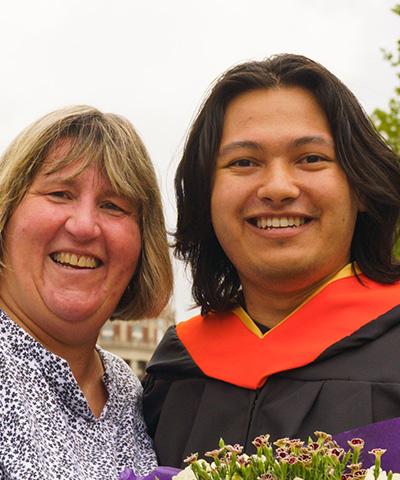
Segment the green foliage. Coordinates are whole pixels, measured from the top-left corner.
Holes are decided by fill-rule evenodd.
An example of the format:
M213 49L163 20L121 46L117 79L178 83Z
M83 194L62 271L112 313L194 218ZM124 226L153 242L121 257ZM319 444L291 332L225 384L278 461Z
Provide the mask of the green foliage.
M392 65L396 71L396 75L399 80L399 86L395 88L395 97L389 100L388 110L379 109L375 109L371 116L372 119L377 129L394 151L400 155L400 40L398 40L396 53L389 52L383 49L384 59ZM397 257L400 258L400 238L399 236L395 250ZM400 2L391 10L396 14L400 16Z
M372 115L372 119L376 127L381 134L397 153L400 154L400 101L392 98L389 102L389 110L385 111L380 109L375 110Z
M400 154L400 83L399 85L395 90L395 98L390 99L388 107L388 110L376 109L372 115L372 119L377 129L398 154ZM393 54L393 53L383 50L385 60L389 61L396 70L396 74L400 82L400 79L400 39L397 42L397 52ZM391 10L396 14L400 16L400 4L398 4Z

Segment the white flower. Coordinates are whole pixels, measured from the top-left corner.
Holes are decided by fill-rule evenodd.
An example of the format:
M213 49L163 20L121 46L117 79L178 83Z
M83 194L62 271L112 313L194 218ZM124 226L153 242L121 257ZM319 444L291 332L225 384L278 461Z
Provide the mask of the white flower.
M262 460L260 461L265 462L267 459L265 455L261 455L260 457L256 454L252 454L250 458L254 460L254 461L258 460Z
M196 480L195 474L194 473L190 465L176 475L172 477L172 480Z
M374 471L375 467L370 467L367 471L367 473L364 480L374 480ZM387 473L381 469L377 480L387 480ZM394 475L393 476L394 478Z
M203 459L199 459L198 462L198 463L207 473L211 473L211 466L207 461Z
M210 465L211 472L212 471L217 471L218 469L218 467L215 462L212 462Z

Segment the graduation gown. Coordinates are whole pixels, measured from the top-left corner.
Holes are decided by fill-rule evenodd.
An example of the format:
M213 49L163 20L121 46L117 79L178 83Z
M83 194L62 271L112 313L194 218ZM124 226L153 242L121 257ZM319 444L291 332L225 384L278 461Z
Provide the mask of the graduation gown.
M243 445L246 453L255 451L251 442L257 435L269 433L272 441L285 437L306 439L317 430L334 434L376 422L400 416L400 283L385 285L373 282L360 274L361 283L351 272L348 266L283 321L264 335L240 307L229 313L199 316L169 328L149 363L144 381L144 414L161 465L182 467L182 461L195 451L202 457L206 451L216 448L220 437L227 443Z

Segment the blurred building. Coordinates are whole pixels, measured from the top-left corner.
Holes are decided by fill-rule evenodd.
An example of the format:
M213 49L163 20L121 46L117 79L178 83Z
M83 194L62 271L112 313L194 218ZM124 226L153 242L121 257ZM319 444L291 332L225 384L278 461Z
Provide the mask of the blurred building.
M101 330L98 343L102 348L115 354L124 359L134 372L140 379L144 376L146 364L150 359L155 349L168 327L175 323L175 315L173 311L166 309L159 318L136 321L124 321L118 320L108 321Z

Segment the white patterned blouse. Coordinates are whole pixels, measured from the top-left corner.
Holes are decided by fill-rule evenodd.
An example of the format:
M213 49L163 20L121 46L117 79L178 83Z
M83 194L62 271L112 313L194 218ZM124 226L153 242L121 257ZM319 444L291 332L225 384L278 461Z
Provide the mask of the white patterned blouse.
M137 378L123 360L97 347L105 368L103 379L110 395L99 419L95 418L66 361L47 350L0 310L0 480L28 480L44 479L77 480L118 479L120 472L131 467L137 475L144 476L155 468L157 464L151 441L147 433L142 414L142 388Z

